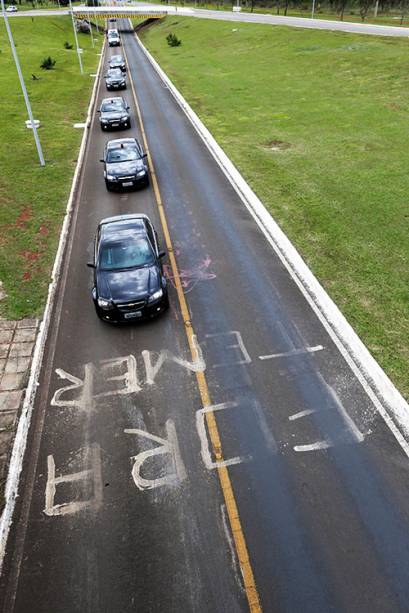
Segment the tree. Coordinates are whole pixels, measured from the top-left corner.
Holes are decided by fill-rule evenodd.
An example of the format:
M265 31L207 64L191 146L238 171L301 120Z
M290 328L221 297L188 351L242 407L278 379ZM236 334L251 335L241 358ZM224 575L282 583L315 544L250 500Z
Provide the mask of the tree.
M364 22L370 8L372 4L372 0L359 0L359 10L362 22Z
M341 21L343 21L344 17L345 8L346 8L348 0L338 0L337 4L336 9Z

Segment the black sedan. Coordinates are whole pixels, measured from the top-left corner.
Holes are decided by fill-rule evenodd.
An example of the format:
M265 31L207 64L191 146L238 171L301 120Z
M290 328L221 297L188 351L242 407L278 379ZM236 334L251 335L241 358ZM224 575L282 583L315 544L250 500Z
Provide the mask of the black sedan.
M147 156L136 138L126 138L108 141L105 146L104 153L104 157L100 161L104 163L104 175L106 186L108 191L134 188L149 185L149 176L146 161Z
M103 219L100 223L95 237L94 250L94 261L87 264L94 269L94 286L92 290L92 296L97 315L103 321L115 323L125 323L156 316L166 310L169 305L166 279L163 274L161 259L166 254L158 248L157 234L149 218L142 214L130 214Z
M99 119L102 130L105 130L113 128L130 128L131 122L129 111L129 107L122 97L115 97L111 98L107 98L102 100L99 112L100 116Z
M126 89L126 76L120 68L116 68L114 69L110 69L105 76L105 81L107 90L122 89Z
M124 57L121 55L113 55L109 60L109 68L112 69L118 68L122 70L121 71L125 72L126 70L126 63Z

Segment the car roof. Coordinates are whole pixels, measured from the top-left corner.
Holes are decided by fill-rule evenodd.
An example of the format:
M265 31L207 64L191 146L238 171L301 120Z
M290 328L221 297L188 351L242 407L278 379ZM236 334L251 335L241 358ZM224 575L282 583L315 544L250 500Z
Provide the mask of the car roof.
M101 239L114 240L118 240L127 236L130 237L130 231L132 231L132 235L136 233L137 234L146 235L146 227L144 222L150 219L145 215L142 214L138 215L126 215L113 217L104 219L100 222L99 226L101 229Z
M115 139L107 142L106 145L107 149L113 149L127 147L136 147L140 146L136 138L124 138L122 139Z

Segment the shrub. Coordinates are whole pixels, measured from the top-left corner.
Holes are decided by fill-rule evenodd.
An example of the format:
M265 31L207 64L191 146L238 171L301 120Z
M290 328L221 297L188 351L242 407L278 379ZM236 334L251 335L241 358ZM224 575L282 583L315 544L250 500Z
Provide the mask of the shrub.
M45 57L40 65L42 69L49 70L53 69L56 63L56 60L52 59L49 55L46 59Z
M170 33L166 38L167 42L169 46L174 47L180 46L182 41L175 35L172 33Z
M72 43L71 45L67 40L64 44L64 48L68 50L72 49L73 47Z

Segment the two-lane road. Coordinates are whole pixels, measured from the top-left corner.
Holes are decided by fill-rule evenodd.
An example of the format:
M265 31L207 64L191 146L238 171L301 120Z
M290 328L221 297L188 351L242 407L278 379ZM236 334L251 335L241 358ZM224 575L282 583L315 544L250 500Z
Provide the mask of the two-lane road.
M409 598L409 461L311 309L179 107L156 75L130 31L121 34L157 179L148 189L122 195L106 192L99 160L107 134L102 134L95 116L86 156L77 206L35 407L20 496L2 578L1 609L4 613L115 613L163 611L247 611L251 600L254 611L367 612L406 611ZM166 259L171 305L169 313L147 324L117 328L98 322L90 299L91 275L85 265L90 258L94 231L101 217L137 211L147 213L157 226L163 246L171 240L179 275ZM213 433L206 421L205 384L221 440L221 455L231 465L217 472ZM143 138L131 87L124 93L133 113L132 134ZM191 355L185 330L195 333L204 359ZM243 579L240 566L247 552L255 586ZM164 236L158 205L162 199L170 237ZM189 322L177 296L176 287L184 291ZM233 496L225 496L227 472ZM101 83L98 100L107 95ZM237 519L230 516L237 504Z

